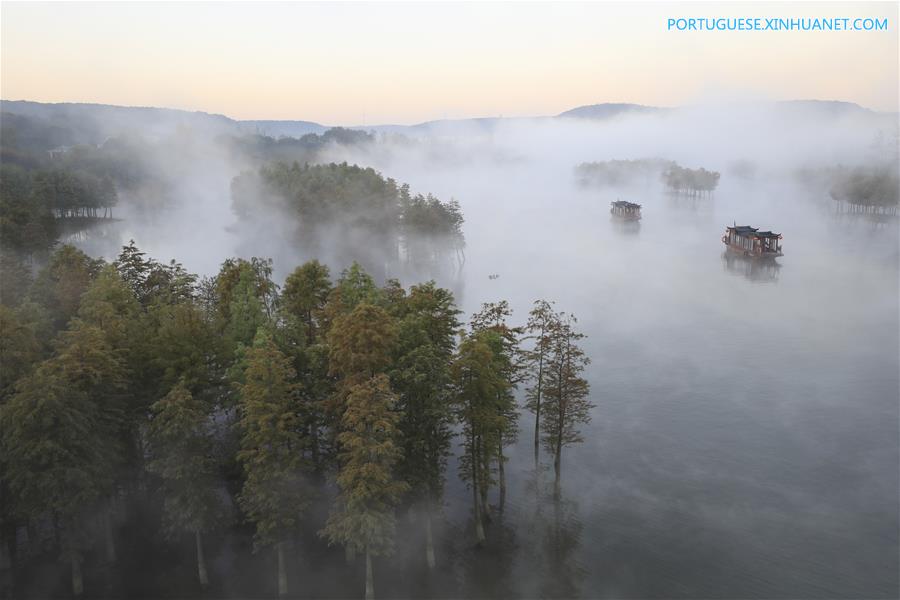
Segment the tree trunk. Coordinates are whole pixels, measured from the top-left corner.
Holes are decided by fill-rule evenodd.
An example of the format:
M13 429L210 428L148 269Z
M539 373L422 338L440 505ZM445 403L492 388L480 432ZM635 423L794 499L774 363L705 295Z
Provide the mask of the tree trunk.
M206 588L209 583L206 563L203 549L201 532L198 529L195 533L195 537L197 557L198 572L198 576L201 587Z
M71 555L72 592L75 597L81 597L83 593L83 580L80 557L74 551Z
M356 552L355 547L351 545L347 545L345 548L345 559L347 564L350 565L354 563L356 556Z
M429 569L434 569L435 565L435 556L433 539L431 511L430 500L428 500L426 505L425 518L426 540L426 560Z
M473 480L473 490L474 510L475 528L477 545L481 546L485 541L485 535L482 520L482 513L477 481L477 476Z
M554 455L554 468L555 474L554 495L556 499L559 499L561 494L561 434L557 436Z
M506 487L506 483L504 463L505 459L503 453L503 443L502 436L498 442L498 463L499 485L499 504L498 508L501 513L505 507Z
M116 563L116 550L112 527L111 512L111 506L109 504L103 514L103 522L106 558L108 563Z
M534 445L534 461L535 467L539 467L540 425L541 402L543 371L543 350L541 350L538 373L535 412ZM545 335L542 329L541 338Z
M285 597L288 593L288 583L285 565L284 543L280 541L277 545L278 575L278 593L279 597Z
M365 600L374 600L374 584L373 571L371 557L368 546L366 548L366 585Z

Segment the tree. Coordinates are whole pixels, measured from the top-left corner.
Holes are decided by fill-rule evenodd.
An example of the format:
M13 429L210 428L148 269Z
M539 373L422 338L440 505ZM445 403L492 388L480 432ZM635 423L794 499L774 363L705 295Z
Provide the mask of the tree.
M464 453L460 459L460 475L473 491L475 528L477 541L481 545L485 539L483 521L486 511L486 492L492 482L491 465L500 445L500 433L503 427L503 416L498 408L498 399L505 397L510 385L503 373L494 349L499 343L497 333L492 331L479 331L463 338L451 368L451 373L457 416L462 425Z
M518 436L518 413L514 390L521 379L522 371L522 355L520 347L519 337L523 332L522 328L508 326L507 321L512 313L507 301L503 300L497 303L484 303L481 310L471 317L470 327L473 332L486 331L496 334L485 338L491 346L496 367L508 385L495 400L495 408L498 413L496 422L497 430L495 437L497 451L493 455L497 461L499 488L499 510L503 510L505 503L506 487L504 446L513 444ZM486 486L481 492L486 495L487 491Z
M6 484L15 502L14 512L27 520L50 516L61 530L62 556L71 565L72 595L81 596L84 588L81 567L83 553L89 542L86 521L88 514L108 484L106 446L97 442L100 407L79 389L71 387L60 363L56 360L47 362L19 383L17 392L8 402L0 407L0 455Z
M400 408L403 416L399 425L403 450L398 469L401 478L410 485L411 502L421 506L425 521L426 541L426 562L431 569L435 566L434 547L432 532L432 515L443 494L444 475L451 437L452 411L449 367L455 344L455 333L459 325L452 293L429 282L411 288L409 296L398 296L399 310L403 315L398 325L397 357L390 372L392 387L398 392Z
M395 524L394 507L408 485L393 478L393 470L402 452L395 439L400 415L396 409L397 397L391 390L387 376L380 374L352 387L346 398L346 407L341 420L342 431L339 435L341 467L337 477L340 494L334 509L321 533L332 544L340 544L366 554L366 600L374 599L374 583L372 557L392 553Z
M304 409L302 417L308 432L311 456L316 474L320 474L322 468L320 439L320 429L324 423L324 410L327 399L333 392L332 381L328 374L328 350L325 342L328 323L324 311L331 289L328 268L314 259L298 267L287 277L280 303L282 350L291 357L300 383Z
M216 488L216 462L213 456L213 443L210 437L208 418L202 403L194 399L185 383L181 381L174 386L168 394L151 407L154 416L150 423L151 459L146 467L161 478L164 497L164 520L167 537L174 538L186 532L194 533L197 556L198 579L203 588L210 584L203 549L202 534L209 531L221 520L223 509Z
M18 312L0 303L0 366L0 405L14 392L14 385L20 378L28 373L40 359L41 349L33 328L28 326L23 320Z
M309 492L302 472L304 447L306 442L298 417L299 410L295 374L286 357L278 350L271 337L264 329L260 329L251 348L247 350L243 358L243 382L238 384L241 418L239 426L242 433L238 458L243 466L246 478L238 501L248 519L256 525L255 547L275 545L278 562L278 593L282 596L288 593L287 574L285 568L285 547L309 501Z
M383 308L366 303L360 303L349 313L338 317L333 323L328 335L330 366L332 374L341 378L351 386L382 372L389 366L396 337L396 328L393 320Z
M315 343L320 325L320 313L327 301L331 286L329 268L316 260L312 260L298 267L294 271L286 280L281 300L283 310L302 320L305 326L306 340L308 345Z
M530 334L529 338L535 341L533 348L526 353L526 360L528 375L531 385L526 388L526 407L535 415L534 438L534 458L535 468L539 465L540 432L542 399L546 374L545 369L551 348L551 340L550 333L559 325L559 317L553 310L552 303L543 300L539 300L534 302L534 308L530 311L526 331Z
M561 467L561 459L563 448L569 445L582 442L579 426L590 422L590 410L594 407L587 398L590 391L589 383L580 375L591 361L576 343L586 336L574 330L575 317L571 315L561 315L559 321L551 331L550 351L547 372L545 399L546 412L542 425L545 445L554 457L555 487L556 498L560 497Z
M44 515L53 515L61 540L63 555L71 564L73 593L78 597L83 591L81 568L82 555L89 541L87 518L99 499L110 495L120 463L123 422L121 404L125 381L125 370L122 359L109 344L101 330L76 320L72 327L60 337L56 356L44 362L30 375L20 381L12 398L0 408L0 443L6 484L17 501L16 512L26 518L37 519ZM115 559L108 519L105 523L108 558Z
M55 327L60 330L76 312L80 304L81 297L101 268L102 261L93 259L71 245L63 245L52 254L48 263L39 273L30 292L31 298L48 309Z

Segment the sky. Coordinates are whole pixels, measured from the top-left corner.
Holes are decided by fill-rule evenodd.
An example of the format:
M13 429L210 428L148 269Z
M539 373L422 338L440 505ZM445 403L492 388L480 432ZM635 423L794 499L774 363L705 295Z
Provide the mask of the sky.
M331 125L408 124L443 118L547 115L598 102L627 102L663 106L681 105L712 97L844 100L882 111L898 111L898 3L539 3L35 3L3 2L0 6L0 91L2 99L169 107L225 114L233 118L309 120ZM667 19L691 17L889 18L888 31L693 32L667 31Z

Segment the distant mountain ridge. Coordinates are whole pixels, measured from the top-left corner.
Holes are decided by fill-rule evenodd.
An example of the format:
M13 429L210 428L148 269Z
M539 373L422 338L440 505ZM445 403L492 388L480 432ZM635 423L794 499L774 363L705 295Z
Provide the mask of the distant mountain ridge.
M587 105L574 108L561 113L556 117L563 118L577 118L597 120L612 118L625 114L647 114L667 112L672 109L629 103L601 103L599 104Z
M273 137L301 137L307 134L320 134L332 127L315 122L299 120L237 120L220 114L155 107L136 107L83 103L44 103L21 100L0 100L0 112L45 120L49 126L65 123L69 128L75 122L85 134L115 135L125 127L137 125L145 131L171 131L172 127L186 126L213 134L258 134ZM554 119L578 119L598 121L633 115L669 114L681 109L626 103L600 103L576 107L554 116L516 117L493 117L435 120L412 125L393 125L345 126L350 129L390 133L453 133L464 127L470 131L491 132L498 124L521 121L544 121ZM787 116L801 112L827 118L851 115L893 116L897 113L880 113L850 102L813 100L795 100L772 103ZM96 143L103 140L87 140Z

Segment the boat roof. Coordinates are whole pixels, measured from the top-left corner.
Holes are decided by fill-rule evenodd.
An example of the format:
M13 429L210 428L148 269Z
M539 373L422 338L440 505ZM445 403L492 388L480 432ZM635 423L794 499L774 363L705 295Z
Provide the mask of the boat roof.
M782 234L774 233L771 231L760 231L756 228L749 226L735 226L728 226L727 229L733 231L740 236L752 236L760 238L780 238Z
M636 209L642 208L640 204L631 203L631 202L617 200L617 201L611 203L611 205L620 208L638 208Z

